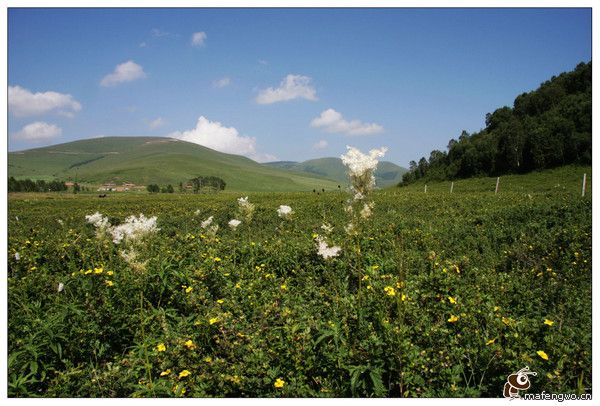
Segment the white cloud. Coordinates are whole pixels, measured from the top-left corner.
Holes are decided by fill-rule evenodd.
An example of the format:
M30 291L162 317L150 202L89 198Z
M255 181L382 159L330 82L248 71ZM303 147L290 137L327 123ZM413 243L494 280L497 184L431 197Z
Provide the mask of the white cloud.
M170 33L157 28L155 28L151 30L151 35L154 37L158 38L172 35Z
M53 112L70 117L76 112L81 111L81 104L74 99L70 94L64 94L52 91L33 93L19 86L9 86L8 91L8 103L9 111L14 115L20 117L38 115Z
M253 137L243 136L239 134L236 128L223 126L220 122L207 120L204 116L200 116L198 120L195 128L182 132L177 131L168 135L170 137L197 144L222 152L246 156L257 161L262 162L277 159L273 155L256 152L256 139Z
M155 129L160 127L164 125L165 124L165 120L161 117L159 117L149 122L148 125L150 129Z
M370 135L383 132L384 128L380 125L375 123L364 123L358 120L347 121L342 115L342 114L330 108L322 112L320 116L312 120L310 125L315 128L321 128L330 133L342 133L348 135Z
M139 45L139 47L143 48L147 47L147 43L144 41L145 42L141 42Z
M325 140L319 140L318 142L313 145L313 149L318 149L316 150L324 149L328 146L328 142Z
M268 65L268 61L263 59L259 59L258 62L259 64L264 65Z
M310 85L311 79L310 77L299 75L288 74L281 82L278 88L274 88L270 87L261 91L256 98L256 102L260 104L268 104L300 98L313 101L317 101L316 90Z
M107 87L114 86L121 83L133 81L139 79L147 77L142 67L131 60L118 65L117 65L112 73L105 76L100 83L102 86Z
M226 77L222 78L213 82L213 87L220 88L226 87L227 86L231 84L231 80L229 77Z
M14 138L29 141L37 141L48 140L53 139L59 137L62 133L62 129L54 124L50 124L45 122L35 122L25 126L18 132L13 134Z
M207 38L207 36L205 32L196 32L192 34L191 41L192 46L201 47L205 45L205 41Z

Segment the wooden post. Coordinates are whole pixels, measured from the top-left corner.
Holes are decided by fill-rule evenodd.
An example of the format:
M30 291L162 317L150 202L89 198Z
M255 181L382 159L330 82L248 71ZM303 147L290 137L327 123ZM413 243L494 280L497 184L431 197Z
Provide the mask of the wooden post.
M450 193L453 193L453 190L454 182L451 183Z
M583 197L585 196L586 180L586 173L584 173L583 176L582 187L582 191L581 196Z
M424 192L427 193L427 185L425 185L424 188Z
M499 186L500 177L497 177L496 187L495 190L495 194L499 193L498 192Z

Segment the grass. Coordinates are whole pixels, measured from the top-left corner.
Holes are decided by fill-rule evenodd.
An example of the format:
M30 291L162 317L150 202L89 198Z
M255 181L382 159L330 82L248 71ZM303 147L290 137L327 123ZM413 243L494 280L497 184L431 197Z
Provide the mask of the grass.
M251 221L244 221L234 232L226 222L239 215L235 192L212 195L137 195L113 194L103 200L91 195L10 194L8 216L8 394L13 397L155 397L159 396L346 397L500 397L508 375L526 366L537 373L528 392L580 393L591 386L592 319L591 168L568 167L551 171L501 178L500 193L494 195L495 177L458 181L450 195L448 182L429 184L427 194L419 184L375 192L373 216L358 226L358 234L346 235L347 214L343 210L349 195L343 192L248 193L256 208ZM160 231L136 243L118 245L98 235L84 217L99 210L114 224L122 223L129 214L157 215ZM318 255L314 235L326 221L335 227L328 241L343 248L339 256L326 261ZM289 222L276 216L276 208L283 203L291 206L295 213ZM220 227L214 238L199 224L211 215ZM581 173L588 172L588 194L581 198ZM137 251L135 262L124 259L122 252Z

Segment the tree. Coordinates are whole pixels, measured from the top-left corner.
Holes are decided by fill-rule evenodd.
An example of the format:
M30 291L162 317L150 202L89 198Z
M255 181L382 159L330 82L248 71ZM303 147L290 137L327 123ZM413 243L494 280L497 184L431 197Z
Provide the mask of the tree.
M147 187L147 191L150 193L158 193L160 190L159 186L156 184L149 184Z

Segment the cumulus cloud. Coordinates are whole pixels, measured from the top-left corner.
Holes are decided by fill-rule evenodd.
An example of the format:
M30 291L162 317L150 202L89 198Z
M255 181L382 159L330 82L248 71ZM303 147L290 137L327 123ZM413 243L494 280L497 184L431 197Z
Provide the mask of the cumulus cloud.
M204 32L196 32L192 34L191 41L192 46L199 47L205 46L205 42L207 38L207 34Z
M257 161L262 162L277 159L273 155L256 152L256 141L255 137L241 136L235 127L227 127L216 121L211 121L201 115L197 122L196 127L190 130L179 132L179 131L169 134L170 137L197 144L222 152L246 156Z
M148 127L151 129L155 129L160 127L164 125L165 124L165 120L161 117L155 118L157 119L152 120L148 123Z
M213 87L220 88L226 87L227 86L231 84L231 80L229 77L226 77L222 78L213 82Z
M138 65L134 61L130 60L121 64L117 65L112 73L105 76L100 83L101 86L107 87L114 86L121 83L133 81L139 79L145 78L146 76L142 66Z
M35 122L25 126L18 132L13 134L14 138L29 141L41 141L53 139L59 137L62 133L62 129L54 124L50 124L45 122Z
M380 125L375 123L364 123L358 120L345 120L342 114L330 108L322 112L320 116L312 120L310 126L316 128L320 128L329 133L342 133L348 135L370 135L383 132L384 128Z
M260 104L268 104L300 98L312 101L318 100L316 96L316 90L312 86L310 77L299 75L288 74L280 83L279 87L275 88L270 87L259 92L259 93L255 101Z
M9 111L15 116L21 117L46 114L46 113L55 112L65 116L72 117L74 113L81 110L81 104L74 99L70 94L64 94L52 91L33 93L19 86L8 86L8 103Z
M328 142L325 140L320 140L313 145L313 149L318 149L316 150L324 149L328 146Z

